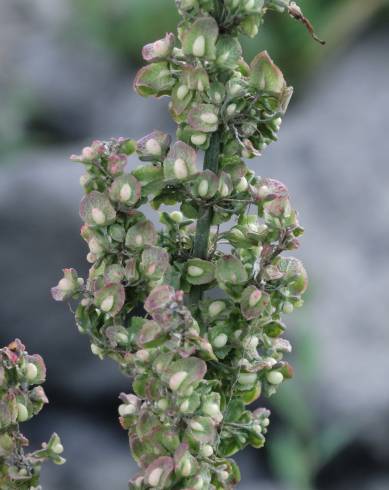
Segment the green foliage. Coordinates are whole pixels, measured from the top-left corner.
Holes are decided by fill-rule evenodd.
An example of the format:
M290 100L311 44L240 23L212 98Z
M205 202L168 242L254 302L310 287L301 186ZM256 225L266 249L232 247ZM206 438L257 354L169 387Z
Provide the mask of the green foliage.
M56 434L52 435L49 442L42 444L42 449L26 454L24 448L28 446L29 442L19 430L19 424L27 421L39 413L48 400L41 385L46 379L46 369L43 359L38 355L29 355L26 351L24 346L19 340L15 340L8 346L0 349L0 486L2 490L40 490L39 484L41 467L46 460L50 460L56 464L62 464L66 461L59 455L63 453L63 447L59 438Z
M177 141L157 130L136 142L123 138L94 142L71 160L83 163L87 172L80 180L85 192L79 211L84 224L80 233L89 246L90 275L84 282L73 269L64 269L64 277L52 291L55 300L79 299L76 318L79 331L90 336L92 352L101 358L112 357L133 380L133 394L121 394L120 423L128 431L131 451L141 470L130 482L130 489L218 490L234 488L240 479L239 469L231 456L248 445L263 447L271 413L264 407L252 412L247 406L262 396L272 396L284 380L292 377L292 369L282 357L292 349L288 341L280 336L284 332L283 315L302 305L307 283L306 271L298 259L280 254L298 249L298 238L303 232L285 186L272 178L256 177L243 160L258 156L276 137L293 91L266 51L261 53L249 65L244 61L238 35L256 35L268 10L285 12L309 25L296 5L283 0L176 0L181 19L177 32L145 46L142 53L148 64L139 70L133 86L140 96L171 97L170 112L177 125ZM160 228L155 227L140 209L148 202L157 210L162 204L180 206L180 210L160 213ZM143 163L130 173L123 168L128 156L135 153ZM203 170L199 171L197 162L200 151L205 151ZM133 318L132 311L143 305L145 316ZM220 224L233 221L233 229L221 231Z

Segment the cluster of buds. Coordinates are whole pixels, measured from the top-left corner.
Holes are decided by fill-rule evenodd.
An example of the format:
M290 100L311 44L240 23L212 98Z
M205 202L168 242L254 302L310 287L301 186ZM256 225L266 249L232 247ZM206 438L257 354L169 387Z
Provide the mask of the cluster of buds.
M21 341L17 339L8 346L0 349L0 488L8 490L36 490L40 489L39 483L41 467L46 460L50 460L56 464L62 464L66 461L60 456L64 450L59 438L56 434L52 435L48 443L43 443L41 449L25 455L24 448L28 447L29 442L19 430L19 424L27 421L39 413L48 400L41 385L45 381L46 371L43 359L38 355L29 355Z
M289 342L281 337L286 328L282 318L303 304L302 296L307 288L307 275L300 260L282 254L297 249L303 231L284 184L273 179L256 176L242 160L259 154L275 138L292 93L279 69L263 51L249 65L243 60L238 34L255 35L268 9L298 13L295 5L286 0L176 0L182 19L176 36L171 34L143 48L143 58L149 63L136 75L135 90L142 96L170 96L170 111L178 126L176 141L158 129L137 141L121 138L106 142L96 141L72 159L85 165L86 172L81 181L85 194L79 211L84 224L80 232L88 247L87 260L92 264L85 282L74 269L64 269L64 276L51 291L55 300L79 299L75 318L80 332L89 335L93 354L114 359L133 380L133 394L121 394L120 423L129 433L131 451L142 471L130 481L130 489L230 490L240 481L239 468L230 457L246 446L263 447L269 422L269 411L263 407L252 412L247 406L262 396L272 396L284 380L292 377L292 369L282 356L292 350ZM160 212L160 226L153 224L140 209L147 202L156 210L162 206L175 206L174 210ZM142 163L129 173L125 167L130 154L136 154ZM203 169L198 169L199 152L206 151ZM232 221L231 229L219 225Z

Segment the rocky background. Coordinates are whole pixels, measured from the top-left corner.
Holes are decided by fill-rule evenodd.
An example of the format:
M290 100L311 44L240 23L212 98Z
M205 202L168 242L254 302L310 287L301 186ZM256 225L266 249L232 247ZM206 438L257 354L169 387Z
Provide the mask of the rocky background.
M389 369L389 192L389 124L386 112L389 108L389 36L386 13L375 0L377 10L366 12L364 28L350 29L353 18L346 18L344 30L355 33L352 41L339 36L335 20L329 30L329 17L319 16L322 3L316 0L319 23L330 36L327 52L295 61L305 68L303 83L293 70L293 58L288 66L299 95L284 122L279 141L252 163L258 174L272 176L287 184L306 230L300 254L310 274L311 284L305 307L291 317L289 336L294 341L296 377L272 400L263 402L273 410L273 424L266 450L248 451L239 456L243 478L241 490L387 490L389 486L389 388L387 376ZM31 352L40 352L46 359L49 377L45 387L52 404L24 429L35 445L55 430L62 436L68 463L61 468L46 467L42 478L45 490L118 490L126 488L126 481L136 468L129 455L126 436L117 423L117 394L129 390L129 383L109 361L101 362L90 353L88 341L77 333L71 311L50 299L49 288L58 281L62 267L73 266L81 273L86 270L84 243L79 236L78 204L81 194L78 181L82 169L67 159L91 138L127 135L137 138L153 129L173 130L166 113L166 101L144 100L132 93L130 82L134 75L137 59L100 30L105 20L120 18L124 12L136 27L137 22L126 9L133 0L105 2L105 9L93 11L95 30L83 26L86 0L74 3L70 0L1 0L0 7L0 341L3 345L16 337L22 338ZM157 38L171 21L164 18L149 27L151 39ZM150 13L156 4L151 0L135 11ZM133 39L145 35L139 23ZM298 46L289 50L292 57L298 55ZM340 38L342 49L333 49Z

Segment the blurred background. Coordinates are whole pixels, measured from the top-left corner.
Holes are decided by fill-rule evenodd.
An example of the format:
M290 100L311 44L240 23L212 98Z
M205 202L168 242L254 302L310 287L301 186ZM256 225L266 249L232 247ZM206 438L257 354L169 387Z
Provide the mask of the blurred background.
M284 385L276 397L260 402L273 410L272 426L265 450L246 450L238 457L242 470L241 490L389 490L389 320L389 158L389 6L386 0L300 0L301 5L327 43L324 48L313 42L300 24L280 15L269 15L259 38L244 43L247 59L267 48L297 92L280 133L280 141L267 149L262 158L250 162L258 174L279 179L288 186L306 232L299 254L310 273L310 288L305 307L290 317L288 335L294 346L295 379ZM130 390L129 382L110 361L101 362L90 353L88 340L78 335L70 309L51 300L48 289L59 281L61 268L71 266L86 273L86 249L79 235L78 205L81 194L78 181L83 169L67 159L92 139L116 136L140 137L154 129L174 131L166 111L167 100L144 100L134 94L131 84L140 62L140 47L174 29L177 19L173 0L0 0L0 345L20 336L31 353L40 352L47 362L49 376L45 388L52 403L24 429L36 446L55 430L63 437L68 463L62 467L45 466L42 480L45 490L122 490L135 468L129 454L126 435L117 422L118 393Z

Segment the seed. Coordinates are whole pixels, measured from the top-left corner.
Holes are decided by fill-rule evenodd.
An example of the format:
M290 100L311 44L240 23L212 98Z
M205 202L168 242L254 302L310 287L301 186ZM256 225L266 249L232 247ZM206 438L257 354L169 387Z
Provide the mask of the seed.
M66 278L63 278L59 281L58 286L62 291L69 291L73 289L72 281Z
M157 404L159 409L163 411L165 411L168 407L168 401L166 399L162 399L160 400L159 400Z
M204 85L202 80L200 78L197 83L197 87L198 91L202 92L203 90L204 92Z
M223 334L220 334L214 339L212 343L214 347L218 348L222 348L223 347L227 344L228 338L226 334L222 333Z
M220 190L220 195L223 197L225 197L229 195L229 188L226 183L223 183Z
M218 60L218 63L222 64L226 61L227 61L230 54L230 52L228 51L219 56L217 62Z
M229 473L226 471L221 471L219 474L219 479L223 481L226 481L229 477Z
M132 191L131 186L127 183L122 186L120 192L120 201L122 202L126 202L130 199L132 195Z
M257 379L257 377L256 373L240 373L238 378L238 382L243 385L250 385L254 384Z
M260 199L264 199L265 198L269 195L270 191L269 187L265 185L263 185L258 189L257 194Z
M166 57L169 52L169 48L168 43L165 42L165 40L158 40L160 41L156 41L153 45L154 52L157 57Z
M184 477L188 477L191 473L192 469L192 466L188 458L184 463L181 472Z
M226 110L228 115L231 116L236 112L237 107L238 106L234 103L228 105Z
M186 412L189 408L189 402L190 401L186 400L185 401L181 403L180 407L180 411L182 412Z
M218 103L220 103L222 99L222 97L220 93L219 92L215 92L214 95L214 100Z
M195 266L189 266L188 269L188 274L193 277L198 277L202 275L203 275L204 272L202 268Z
M270 384L277 385L281 384L284 378L283 374L281 372L277 371L272 371L267 374L267 379Z
M189 176L188 175L188 171L186 163L182 158L177 158L174 163L174 173L177 179L184 179Z
M38 370L35 364L31 363L28 363L26 367L26 374L27 380L31 382L35 380L38 374Z
M178 89L177 90L177 97L179 100L183 100L185 98L189 91L189 88L185 85L180 85Z
M92 214L92 218L96 224L101 225L102 225L105 223L106 219L105 214L100 209L95 207L94 209L93 207L91 214Z
M128 404L123 404L119 406L118 411L120 415L120 416L125 417L131 415L132 415L136 412L136 408L134 405Z
M218 122L218 118L217 115L211 112L206 112L202 114L201 114L200 118L204 123L209 124L215 124Z
M197 37L193 44L192 49L193 55L199 57L203 57L205 54L205 38L203 35L199 35L201 36Z
M200 134L195 134L191 136L191 142L195 145L199 146L204 144L206 142L207 138L208 137L204 134Z
M204 457L208 457L212 456L212 455L214 451L211 445L206 445L201 448L201 453Z
M18 417L18 421L21 422L25 422L28 418L29 416L28 411L25 405L21 403L17 403Z
M180 371L171 376L171 377L169 381L169 385L172 391L177 391L180 387L185 379L187 378L188 374L186 371Z
M148 140L145 145L145 150L146 148L147 152L154 156L158 156L162 154L162 149L160 143L156 140L152 138Z
M248 187L248 183L246 178L244 177L242 177L236 187L236 190L238 193L246 191Z
M155 468L150 474L148 478L148 482L150 486L155 487L157 487L159 484L161 477L163 473L163 469L159 467L157 468Z
M255 5L255 0L247 0L246 4L245 5L245 9L248 10L252 10Z
M261 299L262 295L262 293L260 290L256 289L250 294L249 301L249 305L251 308L257 305Z
M107 312L111 311L114 304L114 297L113 295L109 295L101 302L100 309L105 312L107 313Z
M204 179L200 182L198 189L198 192L201 197L205 197L207 195L209 188L208 180Z
M218 315L224 310L226 306L224 302L222 301L214 301L209 305L208 312L211 317L214 317Z
M230 94L234 96L238 94L242 89L242 87L239 83L235 83L233 84L232 84L229 90Z
M93 239L89 240L88 245L92 254L96 255L100 254L103 250L103 249L99 242L98 242L96 238L91 238Z
M190 427L195 431L200 432L204 431L204 429L203 425L196 421L191 421L190 423Z

